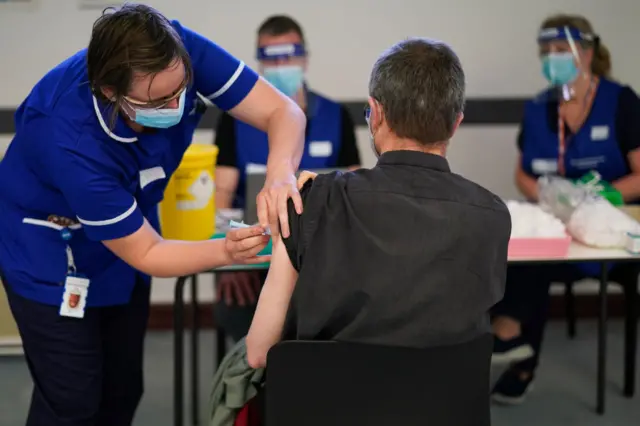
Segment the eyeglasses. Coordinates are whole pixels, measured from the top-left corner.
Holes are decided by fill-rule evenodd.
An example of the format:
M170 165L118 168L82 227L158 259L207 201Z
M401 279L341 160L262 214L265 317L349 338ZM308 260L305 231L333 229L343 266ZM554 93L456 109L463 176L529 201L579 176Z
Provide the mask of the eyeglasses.
M161 109L168 105L171 102L179 98L186 89L188 84L185 82L173 95L158 100L147 102L142 102L131 98L125 95L124 98L131 106L138 108L145 109Z

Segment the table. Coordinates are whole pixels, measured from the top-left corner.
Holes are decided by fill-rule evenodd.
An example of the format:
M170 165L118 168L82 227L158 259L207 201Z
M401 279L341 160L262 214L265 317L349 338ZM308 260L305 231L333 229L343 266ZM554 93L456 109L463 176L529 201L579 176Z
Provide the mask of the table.
M191 413L192 425L197 426L199 422L199 332L200 326L199 322L198 283L198 275L190 275L177 278L175 289L173 313L174 343L174 426L182 426L184 422L184 333L185 329L184 316L185 311L184 290L188 280L191 284L191 320L192 324L190 344L191 366ZM217 272L232 271L240 272L245 271L264 270L268 269L268 264L260 264L256 265L232 265L202 272L201 274L213 274ZM226 345L225 333L217 332L218 363L224 354L222 350Z
M604 415L605 409L606 361L607 327L606 329L607 316L608 294L607 290L608 282L608 263L635 262L640 261L640 256L630 254L624 250L614 249L599 249L585 246L576 242L572 242L567 257L546 259L538 258L520 258L507 260L511 264L543 264L562 263L566 264L587 262L595 262L600 264L599 290L598 295L599 301L597 359L597 379L596 412Z
M576 242L572 242L567 256L559 258L508 258L508 264L540 264L594 262L601 264L601 270L599 280L599 305L598 328L596 412L603 415L605 411L605 398L607 329L606 325L608 293L607 292L609 263L634 262L640 262L640 256L633 255L623 250L611 249L600 249L588 247ZM199 327L198 318L197 275L178 277L175 288L174 317L174 426L183 426L184 402L184 288L188 280L192 283L191 290L192 300L191 304L192 324L191 347L191 387L192 391L191 406L192 425L197 426L199 422L198 341ZM247 271L268 269L268 265L236 265L203 272L210 273L229 271ZM224 337L223 333L218 333L218 348L224 347Z

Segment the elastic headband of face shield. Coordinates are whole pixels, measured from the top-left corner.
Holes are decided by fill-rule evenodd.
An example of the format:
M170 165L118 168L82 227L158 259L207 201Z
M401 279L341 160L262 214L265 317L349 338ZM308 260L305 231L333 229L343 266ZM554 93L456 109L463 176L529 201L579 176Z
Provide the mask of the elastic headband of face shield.
M539 31L537 40L540 45L554 41L568 41L573 51L575 43L584 42L592 43L596 44L599 40L599 37L595 34L581 31L575 27L567 26L559 27L545 28Z
M257 60L270 60L287 59L295 57L305 57L307 53L305 48L303 45L290 43L291 44L282 44L259 47L257 50Z

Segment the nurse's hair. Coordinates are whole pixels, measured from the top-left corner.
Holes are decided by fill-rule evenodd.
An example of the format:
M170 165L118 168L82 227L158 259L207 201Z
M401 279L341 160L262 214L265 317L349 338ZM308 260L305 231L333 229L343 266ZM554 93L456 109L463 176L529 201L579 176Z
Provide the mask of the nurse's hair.
M585 49L593 49L593 57L591 67L592 74L602 77L610 77L612 66L610 53L607 47L601 43L599 36L593 41L580 41L581 47ZM540 27L541 30L568 26L573 27L582 32L595 35L592 25L585 17L580 15L559 14L548 17L544 20Z
M423 145L430 145L448 142L455 130L455 126L465 106L465 75L459 58L447 44L439 41L422 38L411 38L396 44L382 54L374 64L369 81L369 95L380 104L389 129L398 137L412 140Z
M184 64L189 82L192 75L190 57L179 35L166 17L152 7L139 4L126 4L118 8L107 8L94 24L87 54L88 79L95 96L104 101L114 102L113 124L118 113L120 101L130 89L133 81L134 72L150 75L154 75L170 67L179 58ZM106 99L101 88L108 88L114 91L115 99Z

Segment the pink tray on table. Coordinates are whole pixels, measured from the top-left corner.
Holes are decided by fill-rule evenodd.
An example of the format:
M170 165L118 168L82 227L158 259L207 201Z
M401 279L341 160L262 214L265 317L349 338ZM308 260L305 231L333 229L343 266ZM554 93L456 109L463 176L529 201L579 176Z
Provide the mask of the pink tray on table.
M508 259L529 258L562 258L567 257L572 238L568 235L563 238L548 237L532 238L513 238L509 241L508 254Z

